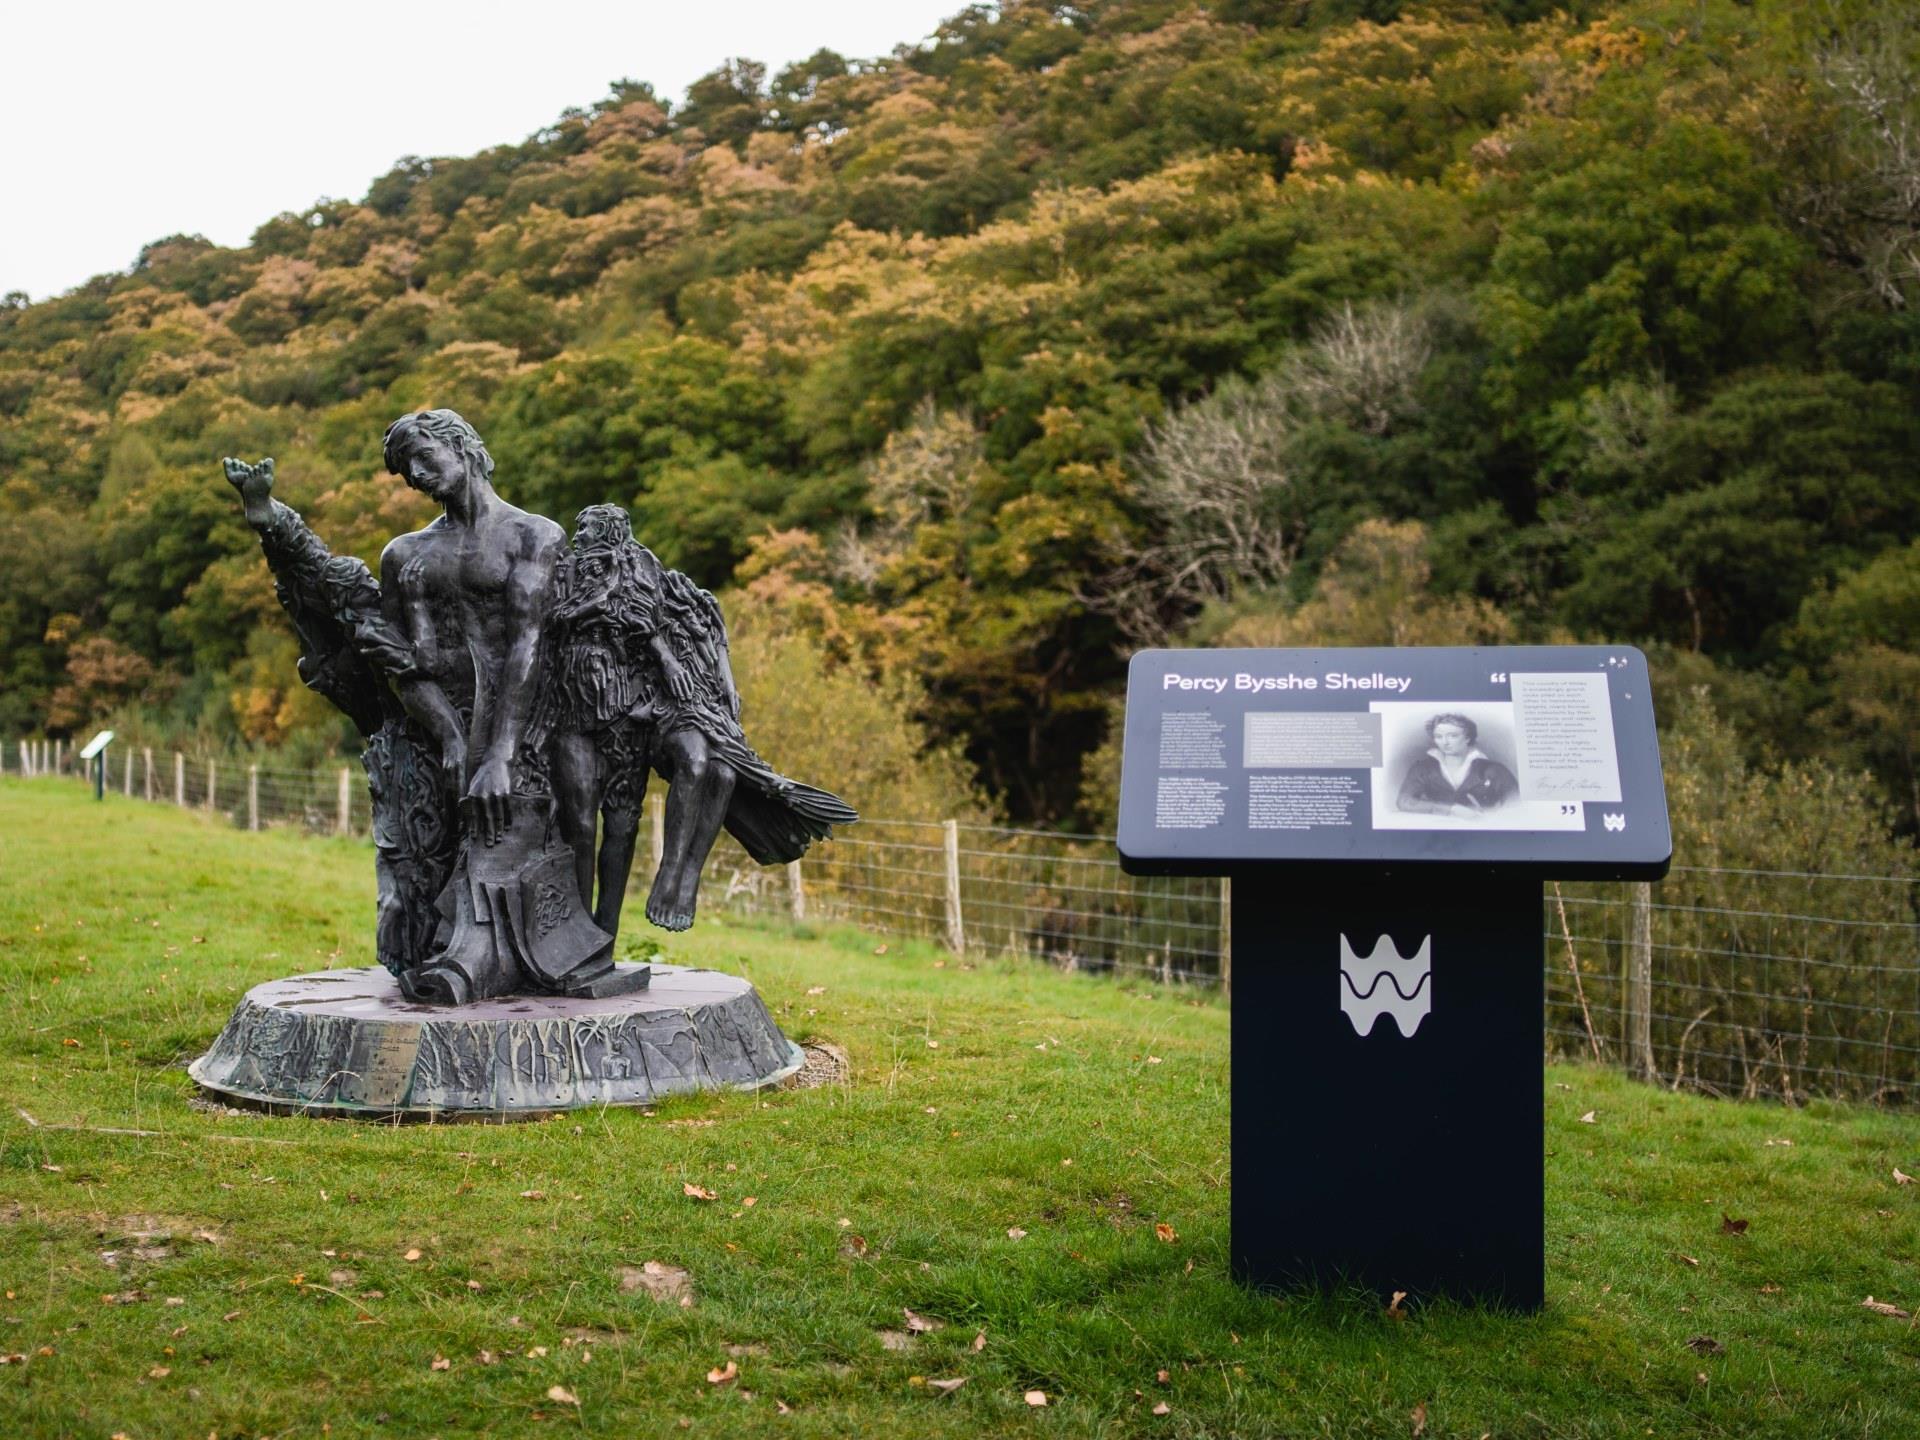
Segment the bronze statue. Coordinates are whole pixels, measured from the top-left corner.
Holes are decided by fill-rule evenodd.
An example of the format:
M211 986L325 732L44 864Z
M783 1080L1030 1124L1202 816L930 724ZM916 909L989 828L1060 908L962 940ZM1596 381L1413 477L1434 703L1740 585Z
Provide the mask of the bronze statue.
M301 679L347 713L365 737L379 880L378 955L410 999L450 1004L524 991L603 997L645 984L646 969L615 966L612 956L649 771L668 780L666 851L646 906L649 921L674 931L692 924L702 865L723 824L761 864L785 863L858 816L839 798L779 775L746 743L718 603L633 540L626 512L603 504L581 512L571 549L559 525L505 502L492 487L493 463L476 431L452 410L402 415L384 438L387 468L443 506L443 516L386 547L379 583L357 559L333 556L291 509L271 498L274 462L225 461L302 644Z

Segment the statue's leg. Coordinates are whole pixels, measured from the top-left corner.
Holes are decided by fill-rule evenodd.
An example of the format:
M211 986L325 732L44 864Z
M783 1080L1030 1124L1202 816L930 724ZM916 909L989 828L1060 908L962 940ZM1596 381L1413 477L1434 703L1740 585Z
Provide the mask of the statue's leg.
M591 737L576 733L555 735L551 750L551 777L556 805L556 822L564 842L573 851L579 896L584 907L593 905L595 837L601 779L599 755Z
M736 777L730 765L713 758L706 738L691 728L678 730L660 741L666 771L672 779L666 806L665 854L649 895L646 913L650 922L668 930L685 930L693 924L700 872L724 821Z
M598 885L595 922L611 936L616 936L635 851L648 772L642 769L629 790L623 790L620 805L607 805L602 814L602 835L597 863Z

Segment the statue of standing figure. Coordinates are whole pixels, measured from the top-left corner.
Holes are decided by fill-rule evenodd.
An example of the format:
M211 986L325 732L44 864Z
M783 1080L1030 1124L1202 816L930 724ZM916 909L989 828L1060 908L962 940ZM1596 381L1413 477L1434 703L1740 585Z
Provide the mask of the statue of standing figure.
M644 967L615 967L613 952L649 772L668 780L665 851L647 903L647 919L671 931L692 925L703 864L723 825L762 865L789 862L857 814L838 797L779 775L745 741L723 619L714 598L634 541L625 511L603 504L581 512L571 549L559 525L507 503L492 487L493 462L476 431L454 411L433 410L401 416L385 434L386 467L444 507L441 518L387 545L378 583L357 559L333 556L291 509L272 499L273 462L225 461L302 644L301 679L345 712L365 736L379 879L379 955L410 999L449 1005L526 990L597 998L645 985Z

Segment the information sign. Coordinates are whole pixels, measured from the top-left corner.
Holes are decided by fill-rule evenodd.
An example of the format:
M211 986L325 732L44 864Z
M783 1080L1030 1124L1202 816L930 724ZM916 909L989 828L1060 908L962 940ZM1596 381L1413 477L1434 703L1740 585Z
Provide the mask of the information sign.
M1467 863L1582 878L1652 878L1664 873L1672 850L1644 655L1630 645L1412 649L1154 650L1135 655L1129 674L1118 843L1123 867L1134 874L1218 874L1275 862L1392 864Z
M1542 881L1550 877L1655 879L1669 867L1671 844L1645 657L1631 646L1158 651L1136 655L1129 675L1118 846L1130 873L1230 875L1233 976L1233 1268L1253 1285L1308 1282L1536 1309L1544 1302Z

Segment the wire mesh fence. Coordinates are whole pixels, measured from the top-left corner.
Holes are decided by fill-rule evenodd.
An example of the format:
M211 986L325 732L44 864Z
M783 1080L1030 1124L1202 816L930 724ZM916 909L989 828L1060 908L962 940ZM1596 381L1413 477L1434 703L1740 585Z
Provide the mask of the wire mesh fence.
M1920 877L1690 867L1682 854L1668 879L1656 885L1549 882L1544 896L1548 1048L1621 1066L1655 1081L1715 1094L1799 1101L1817 1095L1906 1105L1920 1098ZM930 939L963 955L1023 957L1071 970L1231 991L1231 891L1219 879L1137 878L1121 873L1111 837L1061 834L953 821L867 819L789 866L760 867L724 834L707 860L700 899L706 908L798 920L839 920L887 935ZM241 828L296 827L313 833L367 836L371 818L365 777L358 767L301 771L228 758L108 750L108 791L206 810ZM85 777L70 751L49 741L18 741L0 753L0 772ZM649 804L653 856L661 850L660 796ZM643 890L653 868L644 841L633 884Z

